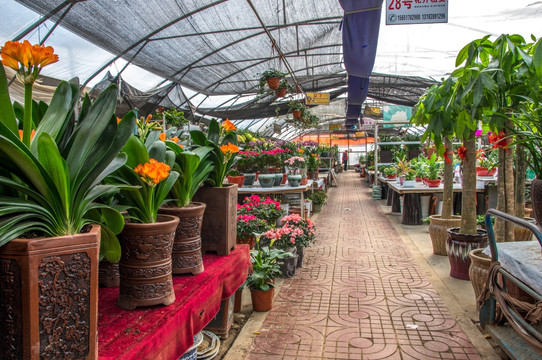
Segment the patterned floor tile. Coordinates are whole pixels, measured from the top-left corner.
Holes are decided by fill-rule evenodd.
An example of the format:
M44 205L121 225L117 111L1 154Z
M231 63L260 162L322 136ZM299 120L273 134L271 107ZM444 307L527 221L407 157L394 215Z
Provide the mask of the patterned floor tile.
M371 196L370 189L360 185L359 178L352 173L339 176L339 187L330 189L328 204L319 216L317 222L317 243L306 251L304 266L295 277L284 281L280 292L249 352L247 360L304 359L379 359L396 360L419 359L480 359L476 350L448 312L439 296L412 257L408 249Z

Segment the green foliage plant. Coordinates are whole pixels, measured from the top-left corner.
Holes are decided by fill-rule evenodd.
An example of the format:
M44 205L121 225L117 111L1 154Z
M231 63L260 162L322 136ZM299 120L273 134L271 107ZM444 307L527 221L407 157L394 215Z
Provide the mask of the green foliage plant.
M319 189L315 191L309 196L310 201L311 199L314 205L325 205L327 200L328 195L327 194L324 190L320 189Z
M267 79L272 78L277 78L281 79L285 78L286 74L280 71L273 68L267 70L262 73L259 79L259 94L263 94L265 90L265 86L267 82Z
M272 280L281 274L280 267L280 260L293 256L291 253L278 249L272 247L274 240L272 240L270 246L261 246L260 239L261 233L256 236L256 249L250 251L251 260L253 272L248 276L245 284L251 289L257 290L266 291L274 287Z

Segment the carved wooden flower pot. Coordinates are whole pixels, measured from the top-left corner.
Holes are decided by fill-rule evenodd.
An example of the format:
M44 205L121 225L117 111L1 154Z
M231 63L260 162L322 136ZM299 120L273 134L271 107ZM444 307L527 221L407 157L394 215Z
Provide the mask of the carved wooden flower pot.
M158 213L176 216L180 219L177 227L173 245L172 256L172 270L173 274L183 274L190 273L194 275L201 274L204 270L201 249L201 233L203 218L206 206L204 203L193 202L186 207L161 207Z
M175 298L172 280L172 264L171 257L174 238L179 219L169 215L158 215L156 223L143 224L126 222L125 227L118 237L121 245L122 255L119 263L120 279L118 306L127 310L132 310L140 306L148 306L160 304L169 305L174 302Z
M202 241L202 252L216 252L219 256L224 256L229 254L231 250L235 248L237 229L237 184L224 184L223 187L201 187L196 193L194 197L195 201L204 202L207 206L204 215L201 235Z
M112 263L104 259L100 261L99 266L99 286L109 288L114 287L118 287L120 283L119 264L117 263Z
M28 239L15 239L0 248L1 299L0 304L0 358L5 359L59 359L64 358L93 359L97 358L97 311L98 289L98 259L100 235L100 226L91 226L89 231L81 234L50 238Z

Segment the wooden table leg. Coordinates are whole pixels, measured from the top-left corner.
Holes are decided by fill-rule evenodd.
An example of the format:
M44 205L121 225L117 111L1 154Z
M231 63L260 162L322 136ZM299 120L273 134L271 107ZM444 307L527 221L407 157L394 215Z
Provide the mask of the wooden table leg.
M421 202L419 194L409 193L404 194L403 203L402 220L402 224L409 225L422 225L421 210Z
M392 197L391 207L391 212L395 212L400 213L401 211L400 194L390 188L391 192L392 191L391 197Z

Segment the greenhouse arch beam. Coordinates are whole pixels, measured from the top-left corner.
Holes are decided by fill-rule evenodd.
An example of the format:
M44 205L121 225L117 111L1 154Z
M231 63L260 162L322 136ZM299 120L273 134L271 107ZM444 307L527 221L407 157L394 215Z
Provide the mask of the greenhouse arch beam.
M76 3L87 0L66 0L60 4L55 8L35 22L20 33L14 37L12 41L18 41L27 35L36 28L38 27L57 13L69 4L70 4L70 8Z
M118 54L109 61L87 79L81 87L85 87L88 83L91 80L114 62L123 56L129 51L137 47L138 45L143 44L143 47L148 42L150 37L166 29L180 21L181 21L209 8L213 7L229 0L217 0L217 1L202 7L194 10L184 15L174 19L166 24L153 31L149 34L143 38L139 40Z

